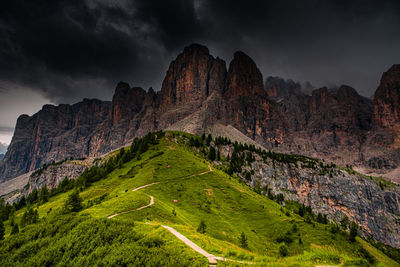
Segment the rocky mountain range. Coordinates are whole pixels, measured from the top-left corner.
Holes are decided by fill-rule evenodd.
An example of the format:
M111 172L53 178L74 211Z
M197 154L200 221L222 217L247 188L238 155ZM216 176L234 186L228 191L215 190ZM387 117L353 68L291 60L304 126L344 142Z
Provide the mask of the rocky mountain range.
M394 65L382 75L381 82L372 100L359 95L356 90L349 86L343 85L336 89L320 88L305 94L300 84L274 77L268 78L264 84L263 77L255 62L243 52L236 52L228 67L222 59L213 57L205 46L194 44L185 48L169 66L160 91L156 92L151 88L147 90L121 82L117 85L112 102L92 99L86 99L74 105L46 105L37 113L32 116L22 115L18 119L12 141L4 158L0 163L0 181L5 181L16 176L36 169L45 164L69 158L96 157L129 143L135 136L142 136L148 132L163 129L174 129L200 134L216 125L222 125L236 129L259 144L269 149L289 153L296 153L320 158L340 164L348 164L365 173L384 175L394 180L399 177L396 172L400 164L399 144L398 139L400 127L399 109L400 85L400 65Z

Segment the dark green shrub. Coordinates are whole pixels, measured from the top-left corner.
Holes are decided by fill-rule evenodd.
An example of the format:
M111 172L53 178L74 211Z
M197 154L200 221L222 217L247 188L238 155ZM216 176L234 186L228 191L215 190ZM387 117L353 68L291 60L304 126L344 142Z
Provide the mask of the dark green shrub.
M242 232L239 238L239 242L241 247L247 249L248 249L248 241L246 235L245 236L244 232Z
M15 223L12 228L11 233L11 235L18 234L19 232L19 227L17 223Z
M355 242L355 239L358 234L358 228L359 228L357 224L354 222L351 223L350 232L350 237L349 237L351 242Z
M214 161L216 158L216 149L215 151L214 147L211 146L209 150L208 158L210 161Z
M288 248L285 243L283 243L279 245L279 252L280 256L285 257L288 255Z
M284 243L289 243L293 242L292 233L289 231L288 231L284 234L279 236L279 237L275 240L279 243L286 242Z
M27 211L25 211L21 219L21 227L26 227L24 226L32 224L37 223L38 219L39 221L38 211L33 209L32 207L28 207Z
M197 229L198 232L204 234L206 231L206 225L204 221L202 220L199 225Z
M5 229L3 221L0 221L0 240L3 240L4 238L5 233Z

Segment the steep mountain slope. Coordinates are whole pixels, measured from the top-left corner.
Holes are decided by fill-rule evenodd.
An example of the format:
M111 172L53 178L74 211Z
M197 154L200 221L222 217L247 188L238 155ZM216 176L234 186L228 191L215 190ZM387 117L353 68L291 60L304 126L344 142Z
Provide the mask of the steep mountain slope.
M280 101L281 110L285 115L294 146L289 150L300 151L306 155L328 159L340 164L359 164L367 160L367 156L363 153L362 149L366 144L366 139L372 129L372 114L373 108L371 100L361 96L351 87L344 85L333 91L326 88L314 90L311 95L307 95L300 92L287 96Z
M313 266L320 264L361 266L369 265L399 266L395 262L358 237L355 242L350 242L348 234L331 225L315 222L310 213L304 218L291 211L291 206L284 207L262 195L253 191L239 179L231 177L203 157L201 150L208 149L207 140L201 141L202 145L190 147L201 138L182 133L168 132L164 135L157 132L158 144L146 137L152 144L146 150L143 141L136 142L131 151L126 149L116 156L123 161L115 161L117 168L101 179L88 185L91 175L76 180L75 184L81 191L84 209L71 215L63 214L63 206L71 191L54 195L48 202L32 205L38 210L39 222L26 226L20 234L10 235L10 220L6 221L6 239L0 242L0 252L2 264L44 265L59 262L69 265L76 264L92 265L97 263L112 264L207 266L207 260L182 242L162 225L171 227L206 251L218 257L218 266L253 263L250 266L285 266L295 264L303 266ZM27 208L16 211L14 222L19 222ZM203 221L206 227L199 227ZM287 256L284 247L288 247Z
M351 87L343 85L334 90L329 90L325 87L315 90L309 95L302 93L300 85L291 81L285 81L279 78L268 78L264 88L262 75L253 60L241 51L236 52L227 70L224 61L211 55L206 47L194 44L185 48L169 66L160 91L156 92L151 88L147 91L122 82L117 85L112 102L105 102L97 100L85 100L74 105L44 106L42 110L32 116L23 115L18 119L14 136L5 158L0 163L0 181L4 181L23 173L34 170L45 164L70 158L96 157L125 145L135 137L142 136L149 132L163 129L179 129L191 133L200 134L215 124L231 126L266 148L287 153L297 153L329 160L337 163L357 166L361 172L382 175L390 173L389 177L395 181L400 180L395 171L400 165L400 150L398 146L398 106L397 99L400 75L396 64L383 75L373 101L360 95Z

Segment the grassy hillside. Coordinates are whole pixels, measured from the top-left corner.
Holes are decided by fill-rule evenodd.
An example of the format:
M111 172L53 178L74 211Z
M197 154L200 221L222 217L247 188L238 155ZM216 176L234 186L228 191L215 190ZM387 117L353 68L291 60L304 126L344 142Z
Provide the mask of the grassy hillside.
M347 233L331 231L331 225L309 222L273 201L255 192L238 179L230 176L213 165L188 145L191 136L183 133L167 132L158 142L125 163L119 162L116 169L89 185L82 186L82 182L77 183L84 208L80 212L65 213L64 204L72 190L52 196L46 203L32 205L38 210L39 221L24 227L19 234L11 235L11 220L5 221L6 231L5 240L0 242L0 266L24 265L39 266L58 264L78 266L89 265L208 266L207 259L194 251L160 225L171 226L208 252L234 261L220 261L217 265L247 265L236 261L254 263L250 266L305 266L328 265L357 266L398 266L398 264L360 238L351 243ZM24 207L16 212L13 220L18 223L28 208ZM202 221L205 225L205 232L197 230ZM149 204L152 197L155 204L142 209L136 210ZM153 184L134 191L137 187ZM283 251L287 246L287 256Z

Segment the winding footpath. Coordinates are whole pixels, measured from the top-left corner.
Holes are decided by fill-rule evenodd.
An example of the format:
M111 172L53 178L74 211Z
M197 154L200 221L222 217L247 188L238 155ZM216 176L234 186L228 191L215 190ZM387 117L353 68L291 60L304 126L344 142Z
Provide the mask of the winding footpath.
M197 252L201 254L206 257L209 262L209 266L216 266L217 264L217 260L220 261L230 261L243 264L253 264L253 262L241 261L230 259L229 259L222 257L216 256L207 252L196 244L180 233L175 229L169 226L164 225L160 225L169 231L188 246Z
M137 191L144 188L148 187L152 185L158 184L160 182L156 182L149 184L138 187L134 189L131 190L133 191Z
M107 217L107 219L110 219L117 216L128 213L135 211L141 210L148 207L152 206L154 203L154 197L152 196L150 196L150 202L149 204L138 208L133 210L130 210L114 214Z
M152 196L150 196L150 203L147 205L140 207L136 209L126 211L114 214L107 217L107 219L110 219L120 215L136 211L141 210L148 207L152 206L154 203L154 197ZM154 182L149 184L148 184L132 189L132 191L137 191L153 185L161 183L159 182ZM198 174L194 174L186 177L200 176L208 173L213 171L210 165L208 165L209 171L206 171Z
M180 233L175 229L169 226L161 225L164 228L170 232L183 242L188 246L200 254L206 257L209 263L209 266L216 266L217 260L222 261L233 261L238 263L247 264L254 264L251 262L238 261L217 256L214 255L207 252L186 237ZM154 205L154 197L150 195L150 203L146 205L133 210L130 210L114 214L107 217L107 219L110 219L120 215L140 210ZM132 191L137 191L150 186L160 183L161 182L155 182L145 185L132 189ZM210 165L208 165L209 170L198 174L194 174L186 177L200 176L208 173L213 171Z
M207 252L201 248L193 242L173 228L165 225L160 225L169 231L179 239L184 242L187 246L191 247L192 249L206 257L209 262L210 266L216 265L217 263L217 259L221 258Z

